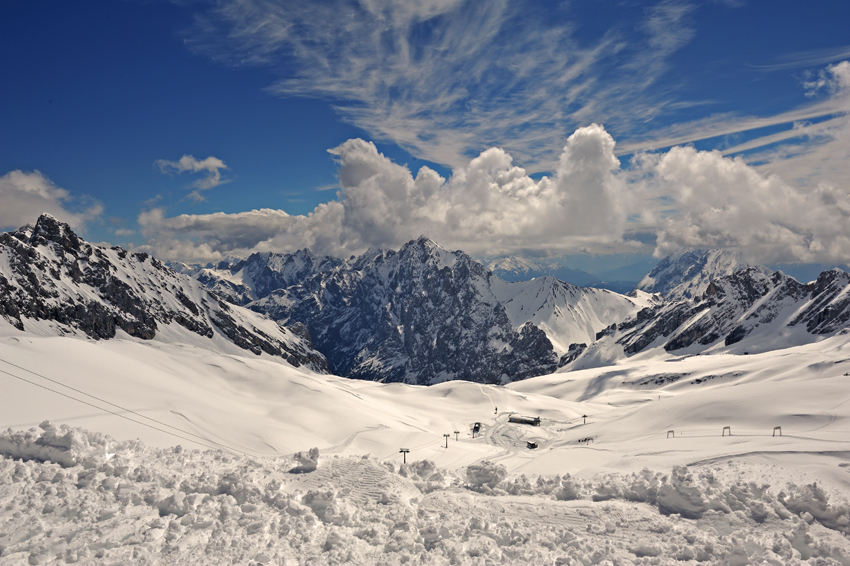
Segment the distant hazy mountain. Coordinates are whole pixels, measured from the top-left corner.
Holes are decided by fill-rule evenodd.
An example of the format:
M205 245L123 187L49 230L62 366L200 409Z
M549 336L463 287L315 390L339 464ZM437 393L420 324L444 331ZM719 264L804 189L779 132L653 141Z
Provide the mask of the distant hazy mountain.
M584 271L570 268L556 261L538 260L513 256L494 258L481 260L484 265L500 278L506 281L527 281L539 277L550 276L571 284L579 286L591 286L601 280L597 277Z
M632 288L648 273L658 264L658 260L652 258L648 258L628 265L612 269L597 272L596 275L603 281L630 281L634 282Z
M273 291L296 284L319 272L327 271L340 264L343 260L326 256L318 258L305 249L290 253L255 253L243 260L222 261L215 265L203 267L184 264L175 265L176 270L191 275L219 294L236 304L243 305L267 296Z
M741 254L722 250L702 250L689 248L672 253L663 259L638 283L637 288L648 293L660 293L668 298L690 298L702 294L712 280L725 276L750 267ZM759 267L766 274L769 270Z

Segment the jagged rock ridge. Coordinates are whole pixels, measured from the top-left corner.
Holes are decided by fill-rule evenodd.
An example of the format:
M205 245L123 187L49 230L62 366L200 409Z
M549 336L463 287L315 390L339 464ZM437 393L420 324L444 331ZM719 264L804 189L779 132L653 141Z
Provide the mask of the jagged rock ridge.
M376 249L346 261L315 258L305 251L298 252L302 258L310 258L313 272L297 283L272 292L247 305L284 323L300 322L308 327L318 349L327 355L332 372L349 377L426 384L451 379L462 379L483 382L504 382L552 372L572 343L588 342L598 330L639 310L644 304L604 290L582 289L547 276L532 282L506 283L463 252L450 252L424 237L404 245L399 251ZM282 266L291 261L284 253L275 262Z
M282 357L296 366L305 365L317 371L326 371L326 359L312 347L307 330L303 326L287 329L246 309L230 305L192 278L176 272L144 253L129 253L120 247L106 248L88 243L77 236L67 225L44 213L34 225L0 234L0 316L20 330L43 321L57 334L83 334L95 339L112 339L119 329L131 336L146 340L154 338L163 326L175 327L212 340L225 340L245 350Z
M735 347L735 351L760 351L816 341L821 337L845 331L850 323L850 274L838 269L823 272L813 283L803 284L784 274L761 266L749 266L740 257L715 250L704 252L689 250L664 259L660 264L659 274L650 274L643 282L655 281L643 287L652 291L662 288L668 290L663 302L648 306L626 321L612 325L597 336L600 342L587 350L591 355L613 341L629 356L658 346L669 352L697 353L711 349Z

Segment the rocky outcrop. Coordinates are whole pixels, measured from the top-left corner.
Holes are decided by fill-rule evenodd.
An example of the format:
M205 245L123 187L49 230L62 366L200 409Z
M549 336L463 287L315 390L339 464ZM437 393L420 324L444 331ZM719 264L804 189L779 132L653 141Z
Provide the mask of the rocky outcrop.
M407 244L398 251L374 250L330 270L316 274L299 284L275 291L265 298L250 304L252 308L287 324L300 321L308 328L318 349L327 356L331 370L336 374L354 378L427 384L450 379L462 379L480 382L499 382L549 373L556 368L558 359L545 333L531 323L514 328L503 306L490 289L494 276L480 264L461 252L448 252L424 237Z
M57 333L81 333L95 339L113 339L119 329L132 337L148 340L156 336L162 326L175 324L192 333L210 339L219 334L241 348L258 354L262 352L285 358L294 365L306 365L318 371L326 371L326 361L304 337L272 323L245 309L228 305L192 278L177 273L146 253L130 253L118 247L107 248L87 243L76 235L69 226L45 214L33 225L0 235L0 316L21 331L39 321L48 321Z
M850 275L838 269L822 273L815 282L805 285L780 272L773 272L763 267L746 267L725 275L708 276L691 272L690 284L698 280L703 293L689 298L685 297L681 287L674 287L664 303L643 309L632 318L616 326L616 340L630 356L651 346L661 346L670 352L696 347L697 351L718 344L728 346L737 345L757 330L768 335L786 334L796 327L803 326L811 335L825 335L845 330L850 322ZM687 288L693 289L697 286L688 284Z

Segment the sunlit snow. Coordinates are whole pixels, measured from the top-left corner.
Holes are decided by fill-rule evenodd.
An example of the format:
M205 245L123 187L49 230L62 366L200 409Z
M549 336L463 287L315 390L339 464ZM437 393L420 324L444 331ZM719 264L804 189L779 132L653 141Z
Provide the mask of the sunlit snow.
M758 355L643 356L604 368L552 374L501 387L454 381L427 387L348 380L294 368L274 358L211 351L196 344L138 340L122 335L110 341L30 335L3 324L0 344L2 380L0 452L0 556L3 564L79 563L94 564L674 564L850 564L850 425L850 342L846 336ZM512 415L540 416L541 427L508 423ZM86 405L37 386L41 385L92 404ZM474 439L472 425L482 424Z

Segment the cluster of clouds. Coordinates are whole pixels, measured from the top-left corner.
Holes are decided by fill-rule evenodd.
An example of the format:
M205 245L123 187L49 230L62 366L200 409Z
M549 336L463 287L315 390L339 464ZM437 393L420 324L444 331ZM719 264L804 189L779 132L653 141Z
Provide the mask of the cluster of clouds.
M165 208L147 208L136 220L146 243L137 247L164 259L205 262L263 251L290 251L309 246L315 253L348 256L372 247L397 247L423 233L446 246L482 256L634 252L664 254L682 246L725 248L743 252L750 261L766 263L850 262L850 61L830 65L803 85L813 102L772 117L714 116L656 127L657 118L671 108L689 104L661 85L672 55L693 39L695 5L683 0L662 0L643 9L641 20L616 23L596 38L577 38L571 18L561 15L543 23L544 14L509 0L419 0L330 0L326 2L255 0L211 0L202 4L184 41L196 52L232 66L268 66L279 73L270 93L330 100L341 117L378 140L392 142L417 157L452 168L448 179L427 166L414 171L383 156L371 142L353 138L330 151L339 164L338 197L301 216L271 209L230 213L170 215ZM38 172L13 171L0 178L0 225L16 226L46 210L80 228L102 213L99 205L82 206ZM176 161L160 160L154 164L162 173L200 175L192 184L191 200L204 201L206 191L227 182L225 162L213 156L200 160L186 154ZM793 122L793 127L719 151L699 151L685 143ZM802 54L772 66L786 70L831 61L850 52L844 49ZM626 136L620 145L601 123ZM617 157L634 155L625 167Z
M223 161L213 156L200 160L191 155L183 155L178 161L172 161L161 159L156 161L154 165L162 172L168 174L189 172L194 173L206 173L204 176L192 183L194 190L188 194L188 198L198 203L207 199L200 193L229 181L221 178L221 170L228 169Z
M344 256L373 246L396 247L421 234L476 255L648 252L661 255L681 246L717 247L738 250L755 262L850 262L846 225L850 139L850 62L830 66L804 85L814 102L772 117L712 116L659 128L655 120L668 109L687 104L661 85L672 55L693 40L695 4L682 0L664 0L643 8L641 20L618 26L615 20L596 39L578 38L567 12L544 23L539 13L513 1L429 0L414 3L389 0L334 0L320 3L213 0L184 37L195 52L232 66L264 66L280 73L270 93L330 100L341 117L381 141L390 140L415 156L451 167L448 180L426 166L414 172L379 153L373 144L356 138L329 151L338 159L340 188L337 198L300 217L269 209L229 214L167 216L165 209L149 209L138 218L148 250L167 258L209 261L251 253L309 247L316 252ZM688 142L793 122L793 127L720 152L696 151ZM828 62L841 53L810 52L777 64L784 69ZM611 125L628 136L620 146L599 123ZM635 154L623 168L617 155Z
M577 129L565 142L552 175L538 178L516 163L508 151L498 147L486 149L445 178L427 166L415 172L380 153L372 142L354 138L329 151L338 163L339 190L336 199L319 205L308 215L291 215L282 210L264 209L234 213L168 215L164 208L149 208L136 219L146 242L137 248L162 258L204 263L259 251L291 251L307 247L320 254L348 256L372 247L396 248L419 235L429 236L445 246L481 256L635 252L662 255L681 247L709 247L742 251L749 260L761 263L850 263L850 177L841 174L850 158L850 62L844 61L811 78L810 90L822 92L847 109L820 123L821 143L778 146L764 164L752 164L753 157L731 157L719 151L700 151L687 144L659 152L638 152L624 167L618 158L615 139L598 123ZM100 216L103 207L96 204L83 208L39 172L12 171L0 178L0 225L13 226L47 211L79 227ZM213 156L201 161L186 155L179 162L157 161L162 171L205 173L195 186L197 192L220 184L224 163ZM819 166L804 172L787 167L802 155Z
M503 148L488 148L446 179L426 166L415 173L381 154L371 142L353 138L330 151L338 160L340 189L336 200L320 205L307 216L293 216L278 210L257 210L235 214L183 215L168 217L163 209L152 209L139 216L139 224L149 241L144 248L161 257L205 262L262 251L290 251L307 246L317 253L342 256L361 252L369 247L396 247L423 233L448 247L481 256L575 253L653 252L659 256L685 246L721 248L741 251L752 261L768 263L850 262L850 180L798 185L749 164L741 157L728 157L717 151L699 151L691 146L677 146L665 152L638 153L625 168L620 165L612 136L599 124L577 129L565 142L554 175L533 179ZM845 69L843 63L830 71L836 78Z

